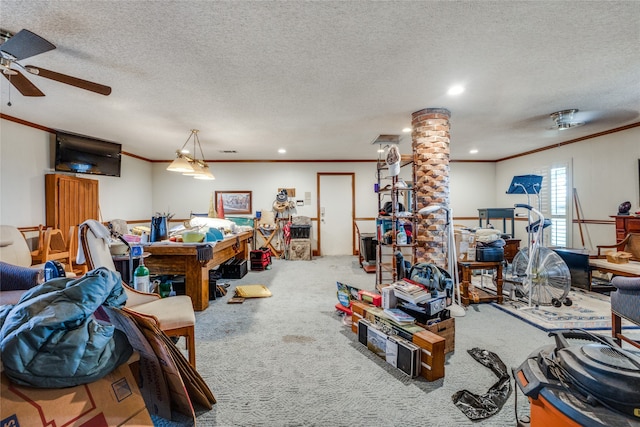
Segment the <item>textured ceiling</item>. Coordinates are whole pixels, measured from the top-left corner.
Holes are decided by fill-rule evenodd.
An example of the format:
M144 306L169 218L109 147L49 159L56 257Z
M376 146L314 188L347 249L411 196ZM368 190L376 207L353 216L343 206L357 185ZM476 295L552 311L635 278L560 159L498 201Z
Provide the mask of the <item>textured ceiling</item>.
M153 160L171 159L194 127L199 129L202 146L207 160L266 159L374 159L378 156L371 142L380 134L398 134L411 123L411 113L427 107L444 107L451 111L451 157L455 160L494 160L640 121L640 1L587 2L583 1L472 1L402 1L226 2L198 1L0 1L0 28L16 33L25 27L55 44L58 48L20 62L112 86L112 94L106 97L36 76L27 76L47 97L25 97L11 88L11 107L7 106L9 82L1 78L1 112L26 121L122 143L125 151ZM564 131L551 130L550 112L577 107L584 126ZM451 84L463 84L467 90L456 98L445 94ZM410 151L410 135L405 134L400 145L403 154ZM221 150L236 150L238 154L221 154ZM283 156L276 152L281 146L288 151Z

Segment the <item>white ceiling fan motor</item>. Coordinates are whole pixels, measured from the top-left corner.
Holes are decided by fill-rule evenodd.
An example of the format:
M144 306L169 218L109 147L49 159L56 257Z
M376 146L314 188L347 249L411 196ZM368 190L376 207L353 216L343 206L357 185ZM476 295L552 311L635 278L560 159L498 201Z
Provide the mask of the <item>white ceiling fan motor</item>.
M550 116L554 122L554 128L558 130L565 130L576 127L584 125L584 122L574 121L574 115L580 110L576 109L567 109L550 114Z

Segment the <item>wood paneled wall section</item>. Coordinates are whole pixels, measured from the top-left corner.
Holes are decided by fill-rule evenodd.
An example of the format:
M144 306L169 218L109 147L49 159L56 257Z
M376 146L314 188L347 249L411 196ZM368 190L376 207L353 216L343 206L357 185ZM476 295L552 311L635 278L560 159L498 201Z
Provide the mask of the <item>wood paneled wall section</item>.
M88 219L99 219L99 215L98 180L79 178L78 177L57 174L46 174L45 179L46 217L46 226L61 229L65 237L69 231L70 226L74 225L78 225Z

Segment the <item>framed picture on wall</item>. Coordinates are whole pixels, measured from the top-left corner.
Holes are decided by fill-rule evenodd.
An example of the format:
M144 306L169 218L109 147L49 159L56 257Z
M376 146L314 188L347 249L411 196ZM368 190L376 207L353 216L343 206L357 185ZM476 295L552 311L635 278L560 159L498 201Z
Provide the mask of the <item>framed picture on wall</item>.
M221 202L225 215L242 214L252 214L252 191L215 191L216 204L216 208L218 208Z

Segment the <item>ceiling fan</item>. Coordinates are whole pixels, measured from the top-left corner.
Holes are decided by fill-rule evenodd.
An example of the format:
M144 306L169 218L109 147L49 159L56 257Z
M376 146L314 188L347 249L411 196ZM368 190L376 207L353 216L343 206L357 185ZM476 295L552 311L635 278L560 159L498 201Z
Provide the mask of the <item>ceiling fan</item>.
M20 70L35 75L93 92L107 96L111 93L111 87L34 66L30 65L22 65L19 61L55 49L55 45L29 30L23 29L16 34L0 29L0 69L2 73L17 90L24 96L34 97L45 96L33 83L22 74Z
M555 125L550 129L554 129L560 131L584 125L586 122L578 120L575 116L577 112L578 114L579 109L567 109L549 114Z

